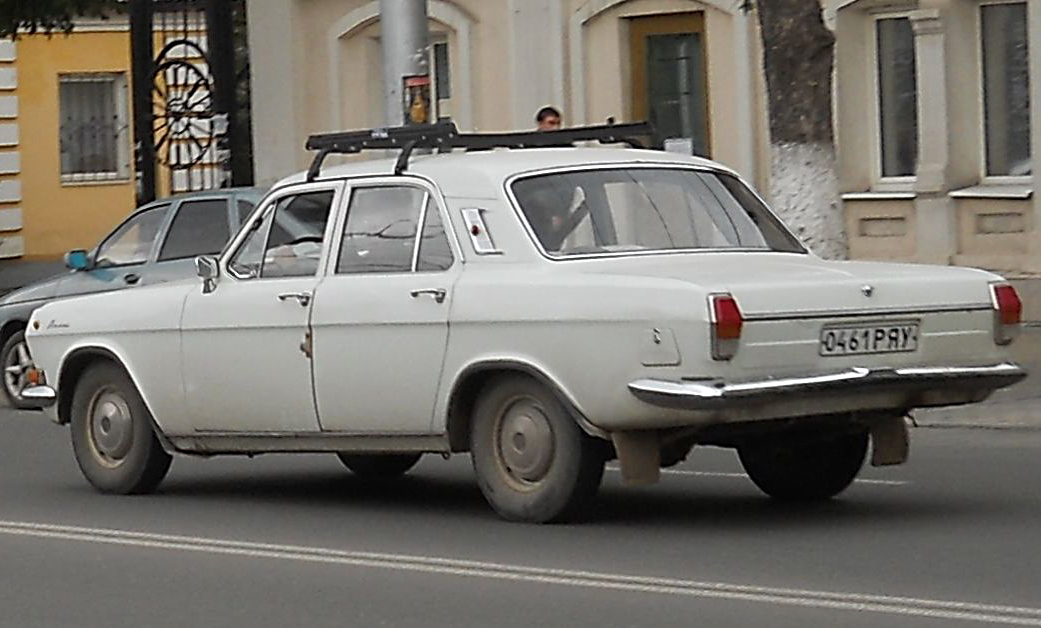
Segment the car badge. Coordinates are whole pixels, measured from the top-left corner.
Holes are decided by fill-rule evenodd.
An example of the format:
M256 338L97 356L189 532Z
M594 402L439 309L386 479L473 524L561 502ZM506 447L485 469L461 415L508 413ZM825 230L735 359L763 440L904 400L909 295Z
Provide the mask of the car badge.
M874 287L868 284L866 284L861 287L862 294L866 297L870 297L873 295Z

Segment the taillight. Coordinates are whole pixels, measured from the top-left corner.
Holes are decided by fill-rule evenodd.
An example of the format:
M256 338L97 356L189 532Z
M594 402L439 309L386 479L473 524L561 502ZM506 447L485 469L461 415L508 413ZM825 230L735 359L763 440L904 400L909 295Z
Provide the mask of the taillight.
M736 300L730 294L716 294L709 296L709 303L712 343L712 357L717 360L729 360L736 354L739 344L744 320Z
M997 344L1002 345L1009 344L1014 338L1018 330L1022 315L1022 303L1014 287L1008 284L991 284L990 288L994 313L994 337Z

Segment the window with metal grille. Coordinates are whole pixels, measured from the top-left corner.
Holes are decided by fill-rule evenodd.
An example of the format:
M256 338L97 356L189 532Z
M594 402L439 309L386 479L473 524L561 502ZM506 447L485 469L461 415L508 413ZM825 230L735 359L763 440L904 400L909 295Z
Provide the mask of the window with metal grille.
M130 175L128 108L125 74L97 73L90 74L60 75L59 81L61 181L69 183L128 179Z

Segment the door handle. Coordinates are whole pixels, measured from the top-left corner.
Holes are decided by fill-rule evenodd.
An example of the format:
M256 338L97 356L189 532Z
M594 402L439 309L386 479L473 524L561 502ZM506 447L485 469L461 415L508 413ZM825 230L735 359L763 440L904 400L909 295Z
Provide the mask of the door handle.
M278 295L278 300L282 302L286 301L290 299L295 299L300 305L304 307L308 306L313 296L311 292L305 292L291 293L283 293Z
M416 298L422 295L431 295L437 303L441 303L445 300L447 292L444 288L432 288L430 289L414 289L410 291L411 297Z
M133 273L129 273L123 276L124 282L129 285L136 285L140 280L140 275Z

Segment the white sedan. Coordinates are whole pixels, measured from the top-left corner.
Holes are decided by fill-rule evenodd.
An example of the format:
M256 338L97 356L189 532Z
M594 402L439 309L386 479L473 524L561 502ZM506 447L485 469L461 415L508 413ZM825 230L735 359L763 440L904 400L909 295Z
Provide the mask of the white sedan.
M406 472L424 453L470 452L479 486L492 507L507 519L542 522L574 517L597 491L606 461L616 457L627 482L651 482L698 444L736 448L751 479L774 499L825 500L844 490L859 473L871 439L873 465L898 464L907 458L906 414L914 408L976 402L1025 375L1005 354L1019 324L1021 305L1014 289L999 276L977 270L919 265L824 261L807 251L736 174L708 160L637 149L558 147L576 140L618 141L625 127L588 128L555 133L469 136L441 127L315 136L309 144L320 152L311 170L278 183L219 257L198 259L199 279L45 304L33 314L27 337L35 365L24 396L70 427L75 456L86 479L103 492L140 493L156 488L175 455L334 452L360 476L391 476ZM404 146L398 161L359 162L321 169L326 154ZM441 149L437 154L409 156L415 146Z

